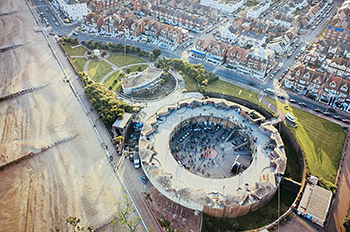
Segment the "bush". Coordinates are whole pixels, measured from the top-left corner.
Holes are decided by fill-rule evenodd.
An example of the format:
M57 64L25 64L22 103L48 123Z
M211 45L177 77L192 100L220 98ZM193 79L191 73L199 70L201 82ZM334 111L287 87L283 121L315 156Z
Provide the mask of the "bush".
M344 219L343 221L343 225L345 228L346 232L350 232L350 210L349 210L347 215Z
M331 182L326 180L323 178L319 178L318 183L318 185L331 191L333 192L331 193L335 193L335 192L337 188L337 186Z
M113 140L113 144L115 144L115 145L119 143L120 141L123 142L123 136L116 136L118 137L114 137Z
M90 55L93 53L90 51L88 51L87 54Z

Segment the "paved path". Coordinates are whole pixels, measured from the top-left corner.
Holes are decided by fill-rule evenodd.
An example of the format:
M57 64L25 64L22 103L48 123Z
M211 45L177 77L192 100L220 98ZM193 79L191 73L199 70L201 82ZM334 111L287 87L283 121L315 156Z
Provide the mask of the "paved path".
M120 67L117 66L108 60L104 58L101 60L103 60L112 66L113 70L105 75L101 80L99 83L103 84L106 79L113 73L117 71L122 70L123 73L124 74L127 72L123 71L122 69L136 65L148 65L148 63L136 63Z

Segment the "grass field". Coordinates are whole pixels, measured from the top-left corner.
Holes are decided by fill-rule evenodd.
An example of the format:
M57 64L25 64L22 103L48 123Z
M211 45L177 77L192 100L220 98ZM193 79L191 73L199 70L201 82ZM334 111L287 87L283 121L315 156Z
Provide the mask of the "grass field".
M106 79L106 81L102 84L108 88L112 87L110 88L113 90L119 92L120 90L121 79L125 76L123 75L122 75L121 71L117 71L113 73Z
M123 71L127 72L128 69L132 70L130 72L130 73L135 72L137 72L139 67L141 67L141 71L143 71L149 66L147 65L133 65L135 66L131 66L123 69Z
M181 76L182 76L185 82L185 86L186 92L199 92L199 90L196 80L194 80L194 79L190 77L186 74L180 71L181 72ZM179 71L178 69L177 71Z
M87 61L85 58L71 58L72 61L78 72L83 72L84 70L84 66Z
M110 65L104 61L97 61L91 60L88 66L88 73L91 78L96 82L100 82L103 77L108 73L111 71L111 65Z
M88 50L81 46L80 46L73 49L71 48L72 44L70 43L65 42L65 43L66 44L62 45L64 49L69 56L83 56L86 51Z
M223 81L219 80L216 81L208 85L206 92L211 92L229 95L240 98L246 100L247 100L259 106L272 113L273 113L271 110L266 107L263 103L259 103L258 94L258 93L239 87Z
M289 126L290 129L294 134L300 146L304 153L305 159L307 163L308 171L313 175L324 178L324 179L334 183L337 174L339 162L341 157L342 150L346 134L339 125L322 118L296 108L289 106L287 110L283 107L287 104L271 99L268 99L272 104L278 107L278 109L284 113L288 112L294 116L298 125L296 128Z
M278 196L277 191L271 201L261 208L244 216L235 218L219 218L208 216L204 213L203 220L203 227L202 231L214 232L217 231L242 231L260 228L273 222L278 218ZM287 211L293 202L296 196L296 194L284 189L282 186L280 189L280 215Z
M131 64L138 63L147 63L147 61L143 59L132 55L126 54L125 59L125 63L124 60L124 54L122 53L111 53L109 57L107 59L114 64L119 67L120 67Z

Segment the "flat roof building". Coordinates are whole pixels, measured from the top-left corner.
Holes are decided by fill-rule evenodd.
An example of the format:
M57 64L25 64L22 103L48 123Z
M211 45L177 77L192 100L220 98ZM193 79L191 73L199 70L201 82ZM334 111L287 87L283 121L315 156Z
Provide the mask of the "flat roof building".
M318 225L323 227L326 220L332 197L332 192L317 185L317 178L315 177L310 177L310 179L306 185L302 198L299 205L297 209L298 214L303 216Z

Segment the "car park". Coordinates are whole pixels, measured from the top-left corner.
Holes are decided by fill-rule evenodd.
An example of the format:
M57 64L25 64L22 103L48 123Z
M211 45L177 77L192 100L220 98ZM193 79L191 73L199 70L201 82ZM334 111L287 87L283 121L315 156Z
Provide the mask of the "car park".
M144 175L142 175L141 178L142 182L145 184L149 181L147 177Z

